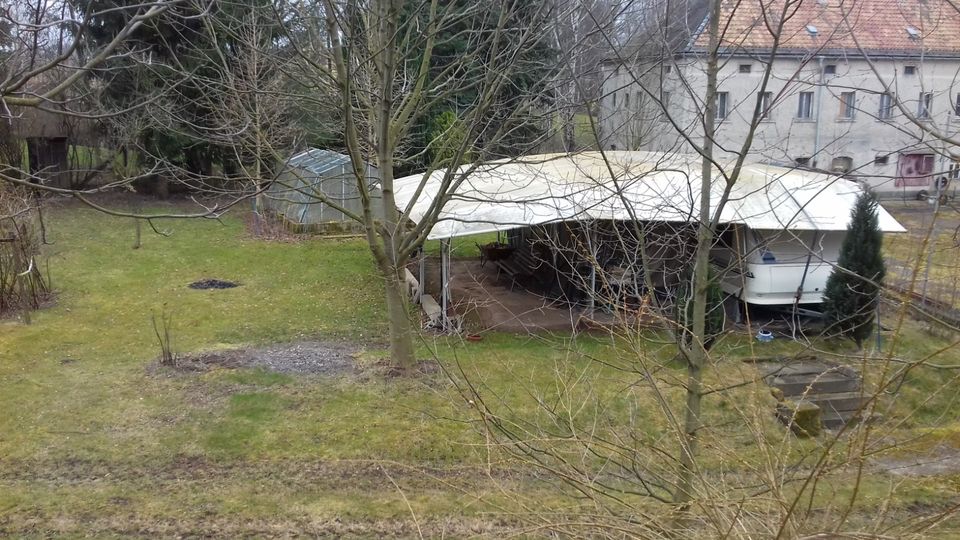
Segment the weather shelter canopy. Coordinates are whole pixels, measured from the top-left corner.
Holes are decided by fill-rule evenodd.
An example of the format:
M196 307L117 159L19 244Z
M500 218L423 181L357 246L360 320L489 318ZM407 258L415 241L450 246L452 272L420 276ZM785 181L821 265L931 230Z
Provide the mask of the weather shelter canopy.
M636 151L612 151L569 154L546 154L483 164L467 175L445 204L429 235L429 239L443 239L557 222L603 220L665 222L693 222L698 220L702 168L699 156ZM756 230L795 230L846 231L854 204L862 189L859 184L834 175L762 164L744 165L721 216L721 223L742 224ZM410 219L419 222L439 195L445 170L432 173L417 196L424 179L422 174L398 179L395 184L397 206L402 210L409 206L414 197ZM724 191L725 181L719 170L714 169L711 187L711 205L714 210ZM881 206L878 210L880 228L887 232L902 232L906 230Z
M278 177L267 190L264 203L265 210L280 216L293 225L308 227L354 221L337 207L355 215L363 213L360 194L349 156L331 151L312 148L291 157ZM367 185L373 201L374 211L378 212L381 201L378 169L372 165L364 164ZM322 201L331 201L332 205Z

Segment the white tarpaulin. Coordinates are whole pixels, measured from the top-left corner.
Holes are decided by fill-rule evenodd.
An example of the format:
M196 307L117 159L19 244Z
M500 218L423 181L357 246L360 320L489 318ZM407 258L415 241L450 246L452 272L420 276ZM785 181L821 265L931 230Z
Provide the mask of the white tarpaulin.
M441 239L561 221L624 220L683 222L697 220L701 165L697 156L643 152L613 152L529 156L517 161L490 162L470 173L442 209L439 220L429 234L429 239ZM744 224L753 229L780 230L846 230L854 203L861 190L858 184L833 175L755 164L745 166L722 213L721 222ZM396 204L402 212L416 195L410 217L415 222L422 220L442 186L444 171L435 171L420 189L424 175L415 175L395 180ZM904 232L904 228L881 207L878 211L880 228L888 232ZM722 193L725 180L715 170L711 200L714 209Z

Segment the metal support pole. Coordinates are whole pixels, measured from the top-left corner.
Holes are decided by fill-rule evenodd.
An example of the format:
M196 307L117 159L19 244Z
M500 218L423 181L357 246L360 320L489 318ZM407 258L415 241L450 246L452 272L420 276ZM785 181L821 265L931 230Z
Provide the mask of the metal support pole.
M425 250L421 247L419 251L418 276L418 292L416 300L417 304L422 304L422 297L424 293L425 284L426 260L426 255Z
M932 263L932 258L937 238L937 220L939 211L941 190L939 178L935 179L936 189L936 196L934 205L933 222L931 225L931 243L927 247L927 255L924 273L924 278L922 286L922 306L926 307L927 303L927 286L929 279L930 267Z
M881 331L880 307L881 299L878 295L876 302L875 312L876 326L876 349L875 354L878 355L882 352Z
M590 278L589 301L589 312L591 316L594 314L595 308L596 282L596 270L597 258L592 236L592 222L589 222L587 226L587 245L590 252Z
M449 266L449 239L443 239L441 242L441 318L441 324L443 331L449 330L448 307Z
M824 60L821 55L818 59L818 68L819 76L816 94L814 132L815 130L813 151L809 165L813 168L817 168L817 162L820 150L821 110L822 96L824 84ZM821 170L826 167L820 167Z
M798 325L799 327L798 304L802 297L806 278L808 274L811 259L819 237L819 231L814 231L813 238L809 247L803 273L794 299L793 310L791 318L792 332L792 337L795 341Z

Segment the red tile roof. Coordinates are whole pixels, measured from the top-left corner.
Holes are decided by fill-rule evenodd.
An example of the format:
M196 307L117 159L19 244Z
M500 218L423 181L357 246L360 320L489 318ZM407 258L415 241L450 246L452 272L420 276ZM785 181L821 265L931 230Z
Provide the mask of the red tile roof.
M744 0L723 2L724 15L721 21L722 43L727 47L760 50L771 48L774 42L773 35L777 27L777 21L788 5L779 47L794 51L857 51L861 48L874 53L903 54L931 54L960 55L960 4L947 0ZM707 47L708 39L704 30L695 40L695 48ZM911 38L907 27L916 28L918 38ZM807 26L816 29L816 36L812 36Z

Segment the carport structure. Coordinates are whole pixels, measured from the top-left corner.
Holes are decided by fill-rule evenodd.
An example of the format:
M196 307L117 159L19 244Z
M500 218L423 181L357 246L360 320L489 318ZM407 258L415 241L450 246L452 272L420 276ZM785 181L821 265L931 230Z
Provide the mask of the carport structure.
M449 304L450 239L488 233L506 234L507 242L489 247L500 250L500 270L513 274L533 263L546 268L555 275L550 293L592 312L599 288L615 283L620 290L632 287L636 295L659 294L671 297L689 265L688 249L697 225L701 163L699 156L650 152L589 152L573 154L549 154L485 163L475 169L452 194L442 194L443 171L436 171L425 181L421 174L396 180L396 205L417 223L438 195L448 198L427 238L441 241L441 306L445 327ZM746 164L720 215L721 228L711 258L723 291L746 304L799 305L820 303L826 279L836 262L854 204L863 189L857 184L836 175L762 164ZM711 191L713 214L723 194L725 179L717 169ZM882 207L879 211L880 228L888 233L905 231ZM419 282L423 282L422 258ZM581 293L572 294L570 284Z

